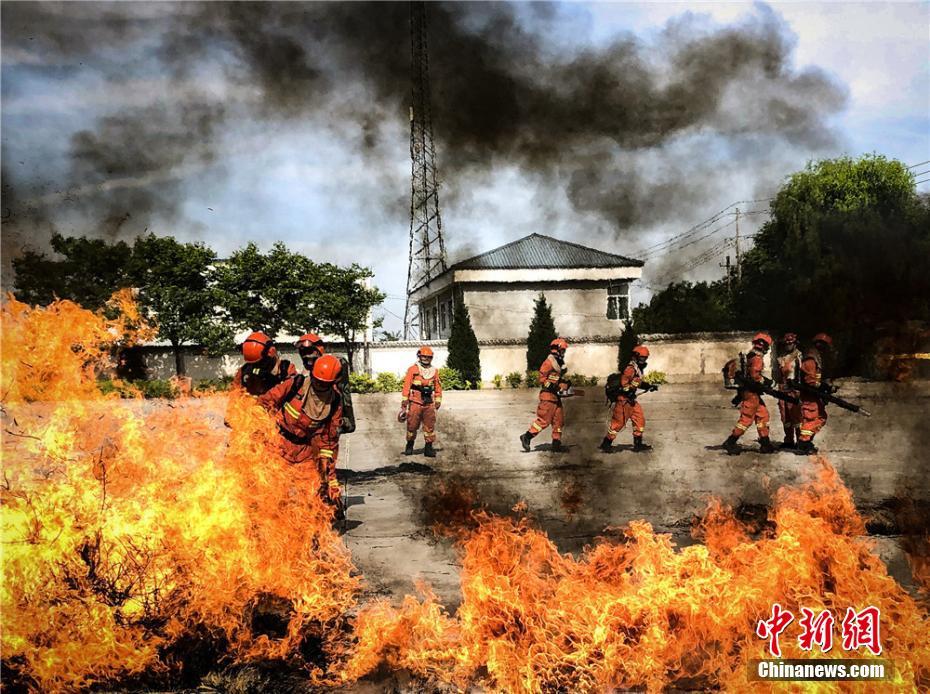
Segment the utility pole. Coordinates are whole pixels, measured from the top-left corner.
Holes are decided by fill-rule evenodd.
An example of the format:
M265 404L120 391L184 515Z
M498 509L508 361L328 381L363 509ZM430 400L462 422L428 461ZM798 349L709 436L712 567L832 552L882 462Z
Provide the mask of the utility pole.
M731 292L731 277L730 260L730 256L728 253L725 258L725 264L719 264L719 266L725 268L727 285L728 296Z
M427 31L427 8L425 2L411 2L411 73L412 81L410 118L411 193L407 290L404 318L404 340L420 337L419 313L416 306L411 304L411 296L416 289L427 283L447 269L439 202L434 141L431 118Z
M737 206L735 210L735 244L736 266L736 271L737 279L741 280L741 258L740 239L739 224L740 210Z

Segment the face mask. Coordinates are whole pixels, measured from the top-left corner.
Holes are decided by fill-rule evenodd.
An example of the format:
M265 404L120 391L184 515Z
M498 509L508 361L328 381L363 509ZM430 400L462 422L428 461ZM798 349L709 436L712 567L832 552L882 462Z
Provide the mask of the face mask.
M419 361L420 365L421 365L426 368L430 367L431 365L432 360L428 358L424 359L425 358L421 358Z
M304 368L308 371L312 370L312 367L315 360L313 355L302 355L301 357Z

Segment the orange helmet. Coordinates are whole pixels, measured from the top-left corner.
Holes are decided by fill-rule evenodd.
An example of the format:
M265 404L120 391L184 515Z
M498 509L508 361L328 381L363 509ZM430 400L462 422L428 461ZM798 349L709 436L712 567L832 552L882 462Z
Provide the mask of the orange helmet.
M771 336L765 332L759 332L753 337L752 342L754 343L759 341L764 342L767 346L771 347L773 341Z
M638 345L632 349L632 355L644 358L648 358L650 353L647 347L643 345Z
M433 358L434 354L433 350L428 346L421 346L418 350L417 357L428 357Z
M296 343L299 354L305 351L316 351L322 355L325 351L322 338L318 335L314 333L308 333L301 336Z
M567 350L568 344L566 340L562 338L557 338L552 340L550 344L550 351L557 350Z
M332 383L336 382L340 375L342 368L340 361L336 356L328 354L324 354L317 359L313 366L312 376L315 380L327 383Z
M249 363L255 363L260 361L266 357L276 357L277 353L272 340L264 332L256 331L250 334L242 344L242 351L245 361Z
M812 342L822 342L826 344L832 348L833 344L833 339L827 334L822 332L814 335Z

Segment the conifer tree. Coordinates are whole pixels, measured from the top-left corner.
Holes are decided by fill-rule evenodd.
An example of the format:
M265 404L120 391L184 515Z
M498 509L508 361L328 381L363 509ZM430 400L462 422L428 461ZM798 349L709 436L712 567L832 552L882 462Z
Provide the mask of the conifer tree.
M534 315L531 323L527 340L527 349L526 353L527 371L537 371L550 352L550 343L558 337L552 316L551 307L546 301L545 295L541 294L534 304Z
M463 379L476 388L481 381L480 350L470 319L469 312L464 302L460 299L455 301L450 336L448 340L448 357L446 366L459 372Z

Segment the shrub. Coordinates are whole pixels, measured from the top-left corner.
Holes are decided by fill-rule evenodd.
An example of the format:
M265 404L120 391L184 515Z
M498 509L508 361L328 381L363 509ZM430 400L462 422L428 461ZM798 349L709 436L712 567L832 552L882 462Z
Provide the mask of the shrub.
M519 388L523 381L522 375L518 372L515 371L508 374L506 378L508 384L510 388L514 389Z
M460 372L453 368L447 366L439 369L439 375L441 382L443 388L447 390L462 390L467 389L469 385Z
M665 372L657 371L651 371L645 374L643 380L653 385L662 385L668 383L667 377Z
M591 376L587 378L586 382L586 386L591 387L597 386L599 382L599 377L595 376Z
M501 390L504 378L501 374L496 374L493 378L493 384L495 389Z
M375 391L382 393L396 392L402 390L403 382L397 375L391 372L380 372L375 379L374 387Z
M352 372L349 376L349 386L352 393L365 394L374 392L376 387L376 383L372 376L363 372Z
M199 392L221 392L228 391L231 385L233 378L232 376L225 376L217 379L202 379L198 381L194 387L194 391Z
M538 387L539 383L539 370L527 370L525 377L525 386L528 388L533 388Z
M123 398L130 398L137 397L141 394L143 398L150 399L155 398L174 399L178 394L176 389L169 381L164 379L124 381L105 379L98 381L98 389L105 394L116 392Z

